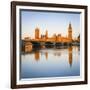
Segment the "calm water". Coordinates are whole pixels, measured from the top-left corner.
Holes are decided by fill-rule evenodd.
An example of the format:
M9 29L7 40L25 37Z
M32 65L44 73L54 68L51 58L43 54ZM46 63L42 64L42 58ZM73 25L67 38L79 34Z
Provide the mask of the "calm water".
M79 47L75 46L71 46L73 47L61 48L62 49L50 48L48 49L46 48L31 52L32 53L25 54L21 54L21 66L20 64L21 70L20 77L23 78L38 78L42 77L40 78L44 77L42 78L47 77L57 77L72 76L79 76L80 74L80 52Z

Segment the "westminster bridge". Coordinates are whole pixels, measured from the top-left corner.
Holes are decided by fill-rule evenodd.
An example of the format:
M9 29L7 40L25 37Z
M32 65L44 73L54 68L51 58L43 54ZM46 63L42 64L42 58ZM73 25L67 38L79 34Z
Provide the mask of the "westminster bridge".
M47 40L38 40L32 39L34 40L21 40L21 46L22 50L28 52L26 51L31 51L34 47L35 49L44 48L51 48L55 47L60 48L63 46L65 47L72 46L72 45L79 46L81 44L78 42L72 42L74 41L70 42L65 42L57 41L53 41L49 40L51 41Z

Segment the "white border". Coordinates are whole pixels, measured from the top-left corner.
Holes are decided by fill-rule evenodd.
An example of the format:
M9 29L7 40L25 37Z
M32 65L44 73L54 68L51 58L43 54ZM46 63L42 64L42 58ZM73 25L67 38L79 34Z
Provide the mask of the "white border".
M16 55L17 56L16 59L17 61L16 66L17 64L16 69L16 73L17 71L16 78L17 76L16 81L17 85L28 84L33 84L42 83L46 83L61 82L71 82L80 81L84 81L84 36L85 38L84 33L84 9L79 9L65 8L61 8L47 7L38 7L34 6L36 7L32 6L16 6L16 33L17 31L16 36L16 41L17 39L16 43L17 41L16 50L17 48L16 52L17 50ZM81 23L80 28L80 53L82 57L80 57L80 76L70 76L69 78L67 77L61 77L57 78L57 77L42 79L44 78L40 79L36 78L38 79L25 79L19 80L19 75L20 77L19 72L20 72L19 67L20 63L19 60L20 62L19 57L19 41L20 37L19 39L20 33L19 27L20 29L19 22L20 22L19 19L20 21L19 16L19 10L21 9L31 9L35 10L33 9L38 10L43 10L58 11L67 11L71 12L69 11L77 12L81 12L81 16L80 20L81 18L80 22L81 21L80 25Z

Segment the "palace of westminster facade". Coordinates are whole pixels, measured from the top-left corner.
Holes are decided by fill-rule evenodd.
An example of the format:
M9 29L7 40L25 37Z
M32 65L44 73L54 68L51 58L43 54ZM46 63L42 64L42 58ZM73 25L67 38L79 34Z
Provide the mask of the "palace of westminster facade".
M43 35L41 34L40 36L40 29L38 28L35 29L35 36L34 40L39 41L51 41L55 42L53 41L58 42L72 42L73 38L72 40L72 27L70 22L68 29L68 36L67 37L61 36L61 34L56 35L55 33L52 37L49 37L48 35L48 31L46 29L45 35Z
M62 34L55 35L57 34L52 34L54 35L50 37L49 38L48 33L47 29L44 35L41 34L40 36L40 30L37 26L37 28L35 28L35 37L34 38L28 37L27 36L23 39L26 40L38 41L42 41L49 42L47 41L52 42L59 42L64 43L64 42L68 43L74 41L72 40L76 41L80 42L80 35L78 36L76 40L74 39L73 38L72 32L73 32L71 23L69 23L68 30L68 36L65 36L67 37L60 35Z

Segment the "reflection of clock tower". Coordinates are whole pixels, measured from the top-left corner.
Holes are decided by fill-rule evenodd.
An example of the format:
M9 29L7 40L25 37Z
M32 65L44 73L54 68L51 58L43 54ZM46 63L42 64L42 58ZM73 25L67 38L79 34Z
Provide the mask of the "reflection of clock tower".
M69 23L68 32L68 38L72 40L72 28L71 23Z
M69 47L68 50L68 54L69 52L68 57L68 58L70 66L72 66L72 58L73 60L72 53L72 47Z

